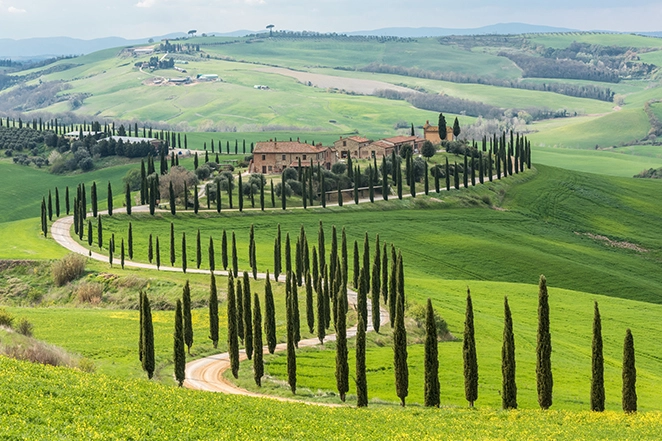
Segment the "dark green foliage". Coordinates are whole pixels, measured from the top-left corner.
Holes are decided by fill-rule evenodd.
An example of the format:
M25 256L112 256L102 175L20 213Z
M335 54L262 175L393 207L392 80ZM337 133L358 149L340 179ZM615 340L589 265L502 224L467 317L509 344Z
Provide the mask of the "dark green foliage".
M460 186L459 173L457 163L456 161L454 164L453 176L454 178L454 188L459 190Z
M437 329L431 299L428 298L427 303L425 330L426 328L425 345L425 358L424 362L425 370L425 379L424 394L425 406L432 407L439 407L440 403L440 386L439 377L438 342Z
M109 182L108 181L108 185L107 194L108 194L107 198L108 204L108 215L112 217L113 205L113 200L111 183ZM67 214L69 213L69 209L68 186L67 189Z
M286 274L292 271L291 253L291 249L290 238L289 233L286 234L285 249L285 270Z
M323 345L326 334L325 306L326 304L324 296L324 291L322 287L322 279L320 278L316 286L317 300L317 337Z
M375 332L379 333L381 323L380 310L381 264L381 253L379 239L379 235L376 236L375 251L375 255L372 270L372 277L371 294L372 304L371 302L372 310L372 322Z
M213 344L213 348L217 348L219 336L219 327L218 304L218 300L216 282L215 276L212 272L210 283L209 311L210 331L209 337Z
M175 253L175 244L174 229L174 225L171 221L170 228L170 262L173 267L174 265L176 256Z
M359 286L360 266L360 257L358 247L358 243L355 239L354 243L353 256L353 286L356 290Z
M257 271L256 252L256 248L254 230L254 226L255 225L251 224L249 238L249 264L252 269L253 273L254 279L257 279Z
M391 275L390 280L388 301L389 313L390 325L392 329L394 327L396 311L397 289L397 259L394 245L392 243L391 248Z
M243 189L242 177L241 172L238 177L238 195L239 211L242 212L243 210L243 204L244 200Z
M336 369L335 374L337 387L341 401L345 402L346 394L349 389L349 375L348 356L346 332L346 303L339 297L336 304L338 319L336 330Z
M222 208L221 195L221 185L220 181L216 181L216 209L217 213L220 213Z
M228 250L227 237L226 230L223 230L222 235L222 245L221 243L222 250L222 256L221 254L222 262L222 266L224 270L227 270L228 266Z
M170 211L172 215L176 215L176 208L175 195L173 186L172 181L170 181L169 186L169 201Z
M381 293L384 304L388 307L388 288L389 284L388 271L388 260L387 245L384 243L382 251L382 261L380 271L381 269Z
M294 337L295 344L298 348L298 344L301 339L300 332L300 316L298 296L298 292L296 280L293 274L290 274L290 281L291 287L290 294L292 314Z
M360 281L357 294L357 311L360 317L362 317L364 321L367 321L367 293L365 287L366 285ZM360 279L364 281L366 269L364 266L360 271Z
M474 318L472 301L469 288L467 290L467 299L465 317L465 323L463 339L464 380L465 390L465 397L472 408L478 397L478 368L476 350L476 345L474 331Z
M182 257L181 255L182 261L182 270L185 274L186 273L187 265L187 253L186 238L186 234L184 231L182 234Z
M247 272L243 272L243 298L242 305L243 309L242 311L243 315L244 341L246 355L249 360L252 358L253 352L253 335L252 314L250 284L249 276Z
M624 412L629 413L633 413L637 411L636 375L634 344L632 333L630 329L627 329L624 342L623 363L622 378L623 382L622 393L622 407Z
M446 190L449 191L450 191L450 168L447 156L445 159L445 174Z
M515 344L513 330L513 325L511 313L509 306L507 296L504 300L504 327L502 349L502 389L501 393L502 401L502 407L504 410L517 409L516 365L515 354Z
M155 254L157 270L160 268L160 253L159 240L157 235L156 240L156 254Z
M399 254L397 267L398 271L397 279L398 281L397 294L398 298L396 304L395 325L393 337L394 345L394 366L396 393L401 401L401 406L405 407L405 400L408 395L409 375L407 361L408 354L407 351L407 334L404 321L405 308L404 307L405 302L404 297L404 278L402 260L401 254Z
M439 135L441 140L445 140L447 135L447 125L446 120L442 112L439 114L438 125Z
M190 356L190 350L193 343L193 330L192 326L191 305L191 300L190 285L188 280L187 280L183 289L183 297L182 301L183 307L184 338L184 340L187 346L188 353Z
M306 315L308 328L310 333L314 333L315 321L314 313L313 294L313 286L311 276L309 271L306 274L305 291L306 289Z
M348 254L347 241L346 234L344 226L342 230L341 241L341 267L343 279L342 284L346 286L347 285L348 269Z
M267 270L265 285L265 332L269 353L273 354L277 343L276 336L276 327L275 308L274 301L269 274Z
M292 284L291 279L291 272L288 271L286 278L286 303L287 333L286 337L287 359L287 363L288 383L293 394L296 394L296 357L295 348L296 342L294 316L294 304L291 292L291 288Z
M98 217L98 206L97 189L96 182L93 182L91 189L91 198L92 212L94 217ZM56 187L56 213L59 217L59 197L58 190Z
M209 267L212 273L215 269L215 255L213 239L210 235L210 237L208 249Z
M255 292L253 303L254 303L253 327L253 333L255 349L253 357L253 361L254 379L258 387L261 386L261 379L264 374L263 355L262 322L261 308L260 307L259 296Z
M174 370L175 378L181 388L185 378L185 372L186 358L184 338L182 311L182 302L178 299L176 303L175 321L174 330Z
M238 277L238 258L237 253L236 238L234 230L232 233L232 270L234 277Z
M590 406L592 411L601 412L605 410L604 366L603 346L601 322L601 318L597 302L595 302L594 307L593 335L592 346L592 366L591 389L591 402Z
M318 239L318 251L319 267L322 268L326 265L325 242L325 238L323 226L322 221L319 222Z
M125 201L126 211L127 215L131 215L131 207L132 205L130 188L128 182L125 187Z
M152 234L149 235L148 244L148 260L151 264L154 258L153 239Z
M197 269L199 269L201 264L202 255L201 244L200 230L198 228L196 238L196 265Z
M536 351L537 357L536 370L537 382L538 402L542 410L548 409L552 404L552 397L553 381L551 365L551 355L552 351L550 327L549 312L549 304L546 280L545 275L541 275L539 284L538 319L537 344Z
M230 272L228 279L227 301L228 337L228 350L232 374L234 378L238 378L239 362L239 351L237 317L234 283L233 275Z
M128 253L129 259L133 259L133 239L132 228L132 224L133 223L129 222L128 231ZM91 223L92 222L88 223L88 233L91 233ZM90 237L90 243L91 241L91 235Z
M236 283L235 300L236 307L237 311L237 330L238 336L243 345L244 337L244 330L243 326L244 322L243 311L243 292L242 283L241 279L237 279Z
M152 318L150 303L146 294L141 292L143 297L142 304L142 322L143 326L142 333L142 367L147 373L149 380L153 377L155 366L154 341L154 336Z
M194 188L194 213L197 214L198 214L199 210L199 198L197 184Z
M456 137L460 136L461 130L458 118L456 117L454 121L453 130L453 135Z
M125 260L125 247L124 240L122 237L121 241L120 254L121 260L120 258L121 263L121 267L122 269L124 268Z
M88 237L87 236L88 242L88 246L92 247L91 246L93 243L93 229L92 225L91 220L88 219L88 225L87 229ZM129 242L129 250L130 254L132 250L131 247L131 242ZM131 236L128 237L131 238Z
M357 407L368 407L368 395L366 373L366 326L363 318L359 317L357 328L356 341L356 372L355 377L356 379Z

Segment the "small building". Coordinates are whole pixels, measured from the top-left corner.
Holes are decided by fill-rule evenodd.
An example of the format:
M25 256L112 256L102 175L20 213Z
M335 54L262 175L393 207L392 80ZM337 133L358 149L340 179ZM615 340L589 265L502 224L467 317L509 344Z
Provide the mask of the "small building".
M424 130L424 138L429 141L436 145L441 144L441 139L439 133L439 127L430 125L429 121L427 121L423 128ZM445 140L454 140L453 127L448 125L447 125L446 131L447 131Z
M320 144L315 146L297 141L271 141L261 142L256 143L253 153L253 159L249 168L250 172L267 174L268 173L281 173L286 167L297 167L300 160L302 166L310 166L311 160L314 166L320 165L328 170L336 161L336 155L330 148L324 147Z
M341 135L340 139L334 142L334 149L337 155L341 159L347 159L348 155L353 159L363 158L366 155L362 155L362 152L372 141L364 137L358 136L351 136L344 139Z
M401 147L407 144L411 145L414 152L419 152L423 145L426 139L415 136L394 136L396 137L386 138L382 140L393 145L393 147L395 150L396 154L399 154Z
M64 138L70 141L78 140L82 132L82 137L84 138L88 136L96 137L96 136L101 134L104 132L92 131L72 131L65 134Z
M380 158L384 156L388 156L392 154L392 152L396 151L396 148L394 144L385 140L379 140L369 144L366 148L362 149L360 159L371 159L374 157Z

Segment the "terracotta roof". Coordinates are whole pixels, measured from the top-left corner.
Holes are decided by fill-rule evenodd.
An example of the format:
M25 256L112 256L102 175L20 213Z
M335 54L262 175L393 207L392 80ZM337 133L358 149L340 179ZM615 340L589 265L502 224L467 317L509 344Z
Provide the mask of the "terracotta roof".
M394 146L394 144L385 140L379 140L374 142L369 146L373 146L386 149L393 148Z
M295 141L281 142L269 141L267 142L258 142L255 147L253 153L287 153L294 154L298 153L315 154L325 151L328 148L320 146L315 146L308 144Z
M351 136L346 139L350 139L357 142L362 143L370 142L370 140L364 137L358 136Z
M384 139L384 141L386 141L395 144L414 143L412 142L422 141L422 139L418 137L414 136L395 136L397 137L393 137Z

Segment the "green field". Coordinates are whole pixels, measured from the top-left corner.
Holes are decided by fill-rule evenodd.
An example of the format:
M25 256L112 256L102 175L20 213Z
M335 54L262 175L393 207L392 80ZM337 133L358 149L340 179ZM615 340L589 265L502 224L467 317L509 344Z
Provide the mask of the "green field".
M610 150L601 150L597 151L550 147L534 147L533 153L537 163L572 170L621 177L631 177L643 170L662 166L662 146L628 146Z
M658 48L662 47L662 40L654 37L649 37L631 34L588 32L570 32L566 33L535 34L528 36L531 41L548 47L557 48L561 48L568 47L571 43L576 42L609 46L615 46L639 48Z

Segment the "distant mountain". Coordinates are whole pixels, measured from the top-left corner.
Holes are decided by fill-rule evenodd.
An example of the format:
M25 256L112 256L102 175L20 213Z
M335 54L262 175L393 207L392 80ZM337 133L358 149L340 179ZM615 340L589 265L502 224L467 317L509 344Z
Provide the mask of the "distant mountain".
M384 28L372 30L348 32L347 35L368 35L385 36L408 37L412 38L457 35L505 34L547 33L554 32L577 32L577 30L565 28L535 25L520 23L503 23L475 28L448 28L426 27L418 28L402 27Z

